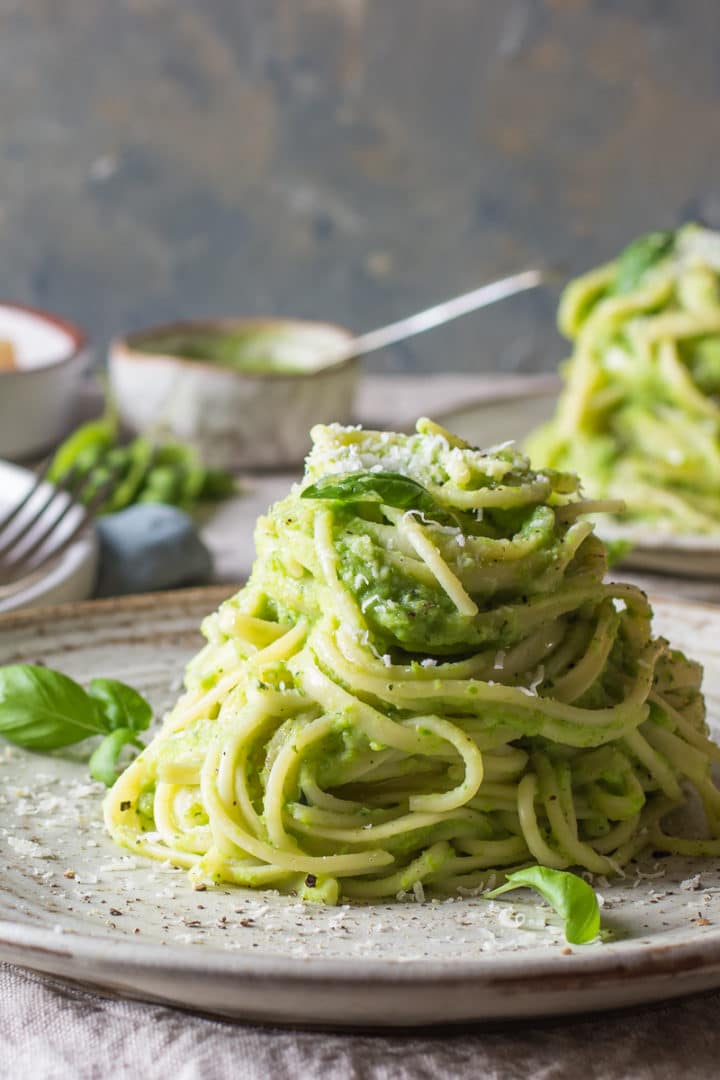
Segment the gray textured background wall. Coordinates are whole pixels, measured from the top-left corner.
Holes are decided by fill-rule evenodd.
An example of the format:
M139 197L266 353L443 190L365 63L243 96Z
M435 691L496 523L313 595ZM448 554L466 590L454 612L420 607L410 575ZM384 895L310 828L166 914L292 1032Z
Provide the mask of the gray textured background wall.
M275 312L333 319L363 330L528 264L562 263L573 272L611 254L635 233L698 215L720 226L720 5L717 0L149 0L0 0L0 295L49 307L87 326L100 346L110 334L178 315ZM562 353L552 327L555 296L549 292L520 299L432 334L375 361L393 367L526 370L551 367Z

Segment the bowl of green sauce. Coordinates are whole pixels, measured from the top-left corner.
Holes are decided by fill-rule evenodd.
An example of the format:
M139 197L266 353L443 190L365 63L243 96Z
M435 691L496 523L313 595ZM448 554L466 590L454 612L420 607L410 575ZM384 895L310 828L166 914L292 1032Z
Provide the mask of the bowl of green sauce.
M175 438L196 447L209 466L227 468L283 467L299 464L309 447L309 429L316 423L351 422L359 361L347 355L347 347L353 336L350 331L332 324L299 320L238 318L174 323L134 333L112 343L109 356L110 389L123 423L134 432L148 432L159 438Z

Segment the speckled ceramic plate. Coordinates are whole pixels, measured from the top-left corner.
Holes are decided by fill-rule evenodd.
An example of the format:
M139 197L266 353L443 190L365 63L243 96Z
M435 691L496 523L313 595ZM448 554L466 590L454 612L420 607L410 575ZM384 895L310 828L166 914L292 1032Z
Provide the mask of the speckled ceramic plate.
M550 419L554 413L561 384L557 376L518 376L514 380L507 377L498 379L495 389L491 384L485 388L483 397L434 416L452 430L475 445L489 446L511 438L521 444L534 428ZM632 543L632 549L623 558L623 565L651 572L678 574L685 577L720 579L720 527L716 535L676 534L641 525L619 525L598 517L598 531L605 539L624 539Z
M0 958L94 986L100 990L167 1002L231 1017L270 1022L344 1026L396 1026L442 1024L599 1010L648 1002L720 986L720 868L708 860L649 859L616 885L596 884L603 898L604 941L568 950L555 918L541 905L487 901L471 897L436 903L411 900L371 906L305 907L291 898L233 888L193 892L182 871L138 859L115 847L104 834L100 811L102 791L89 781L85 764L64 757L30 755L5 746L0 754L0 846L3 886L0 896ZM182 666L198 645L200 616L218 604L223 592L213 589L12 614L0 618L0 663L40 660L83 679L102 674L132 681L162 710L176 697ZM711 717L720 734L720 609L656 600L657 629L704 662Z

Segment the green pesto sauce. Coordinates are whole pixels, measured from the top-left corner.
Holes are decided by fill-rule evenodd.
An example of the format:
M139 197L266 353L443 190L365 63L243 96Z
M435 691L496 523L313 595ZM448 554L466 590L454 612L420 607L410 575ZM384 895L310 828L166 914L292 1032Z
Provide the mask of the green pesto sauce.
M308 351L307 344L300 348L293 341L292 333L271 329L254 328L240 331L202 329L181 331L161 335L154 335L134 341L134 348L154 355L175 356L188 360L209 363L254 374L293 374L305 370Z
M520 639L524 633L521 621L510 611L505 611L495 598L493 611L484 618L469 618L459 612L451 599L439 585L428 585L386 564L383 549L373 544L368 536L345 536L337 542L340 579L353 594L379 647L388 648L397 647L411 653L443 656L474 651L483 646L506 646ZM532 594L537 576L537 564L531 564L524 572L520 564L512 588L514 605L518 603L517 591L524 589L527 595ZM543 553L543 561L550 566L555 555L555 546Z

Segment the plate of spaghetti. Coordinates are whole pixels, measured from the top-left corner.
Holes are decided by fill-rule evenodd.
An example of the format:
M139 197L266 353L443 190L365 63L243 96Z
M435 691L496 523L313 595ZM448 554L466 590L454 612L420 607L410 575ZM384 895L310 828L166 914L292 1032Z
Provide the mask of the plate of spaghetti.
M598 497L623 499L627 507L612 529L635 545L640 560L648 550L653 565L682 573L719 573L720 566L720 233L690 223L674 231L650 233L635 240L616 259L579 277L564 290L558 313L558 326L574 347L563 369L564 385L554 416L530 435L525 444L534 466L571 469L581 475L587 491Z
M575 474L536 469L511 445L478 450L427 419L411 435L332 426L316 428L304 478L256 523L256 561L247 584L230 598L215 590L70 607L0 618L0 664L39 660L84 681L99 673L133 683L165 718L107 793L88 780L81 754L43 757L6 748L6 890L0 902L0 957L112 990L247 1019L349 1026L438 1024L604 1009L720 986L720 791L716 786L719 610L647 598L637 587L607 580L607 551L588 518L614 506L582 497ZM567 914L581 890L595 894L600 923L573 938ZM504 889L538 881L537 894ZM177 698L177 674L185 667L184 689Z

